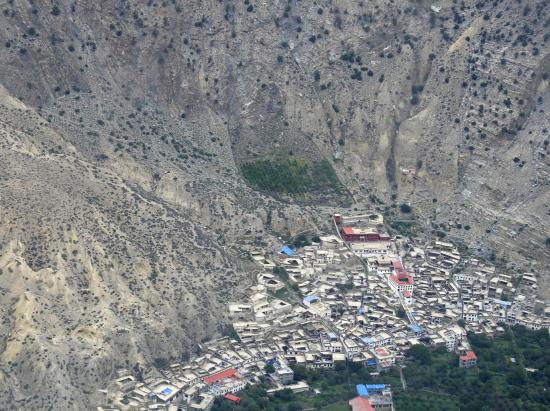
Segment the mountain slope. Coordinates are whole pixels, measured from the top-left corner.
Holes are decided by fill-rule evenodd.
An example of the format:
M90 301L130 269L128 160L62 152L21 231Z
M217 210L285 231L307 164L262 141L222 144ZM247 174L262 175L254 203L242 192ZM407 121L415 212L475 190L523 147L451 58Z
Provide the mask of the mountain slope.
M357 209L411 203L422 234L443 233L513 271L532 270L547 282L550 197L548 157L550 94L549 7L546 1L451 2L397 1L184 1L52 2L35 0L22 2L8 1L0 6L0 160L0 265L1 273L0 390L12 408L52 408L80 409L117 367L178 358L200 340L218 331L226 300L236 298L251 279L249 268L239 256L252 242L272 244L277 236L320 226L342 197L313 193L302 206L285 196L254 192L241 177L242 163L290 157L308 163L328 159Z

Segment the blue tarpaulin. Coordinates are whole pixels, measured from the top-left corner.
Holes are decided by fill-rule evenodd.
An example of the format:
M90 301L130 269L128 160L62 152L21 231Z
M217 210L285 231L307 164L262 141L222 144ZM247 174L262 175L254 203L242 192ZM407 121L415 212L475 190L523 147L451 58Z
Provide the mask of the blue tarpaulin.
M166 388L161 391L161 394L166 396L171 394L172 392L173 391L169 388Z
M285 245L281 250L281 253L286 255L289 256L293 256L295 252L293 249L288 246Z

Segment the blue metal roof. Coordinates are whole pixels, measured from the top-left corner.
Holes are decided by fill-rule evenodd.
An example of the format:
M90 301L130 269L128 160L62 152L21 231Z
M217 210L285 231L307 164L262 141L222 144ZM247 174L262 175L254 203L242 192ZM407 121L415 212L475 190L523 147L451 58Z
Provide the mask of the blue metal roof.
M378 391L384 390L385 388L385 384L367 384L366 386L367 390Z
M377 360L375 359L368 359L367 361L367 365L375 365L377 364Z
M409 324L408 326L413 332L417 333L421 333L423 330L424 329L420 326L415 324Z
M513 304L510 302L498 299L494 299L493 301L497 304L504 306L510 306Z
M304 303L311 303L315 301L317 301L320 299L316 296L314 295L310 295L303 298L303 300Z
M288 256L293 256L295 252L293 249L288 246L285 245L281 250L281 253L286 254Z
M164 388L161 392L161 394L166 396L167 395L171 394L172 392L172 390L171 389L167 387L168 388Z
M360 384L356 385L356 390L359 396L366 397L369 395L367 387L363 384Z

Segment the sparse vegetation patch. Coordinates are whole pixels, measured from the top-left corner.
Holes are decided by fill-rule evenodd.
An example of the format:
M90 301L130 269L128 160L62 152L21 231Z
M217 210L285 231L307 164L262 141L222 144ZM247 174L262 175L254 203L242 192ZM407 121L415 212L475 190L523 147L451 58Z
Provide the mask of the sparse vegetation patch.
M259 190L279 194L285 194L295 196L299 196L309 194L315 194L336 195L344 193L344 189L337 176L331 164L325 159L314 162L298 158L289 157L280 159L265 159L252 162L246 162L241 165L241 171L244 178L249 185Z

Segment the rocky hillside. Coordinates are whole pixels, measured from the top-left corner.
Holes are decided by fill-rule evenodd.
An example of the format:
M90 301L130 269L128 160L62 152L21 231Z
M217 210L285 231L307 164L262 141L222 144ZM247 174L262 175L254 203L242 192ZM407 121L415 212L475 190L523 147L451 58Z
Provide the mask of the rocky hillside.
M473 251L494 260L512 272L533 271L546 280L550 255L549 218L550 5L545 0L457 1L255 1L75 1L7 0L0 5L0 314L0 396L11 409L83 409L116 367L176 359L193 349L200 340L219 332L225 301L237 297L252 273L241 253L253 242L273 242L276 237L318 227L331 211L330 206L342 204L361 209L378 207L391 213L392 205L409 203L422 233L460 240ZM328 187L306 181L298 194L284 184L271 185L248 170L263 170L265 164L298 164L314 176L322 163Z

